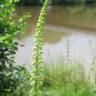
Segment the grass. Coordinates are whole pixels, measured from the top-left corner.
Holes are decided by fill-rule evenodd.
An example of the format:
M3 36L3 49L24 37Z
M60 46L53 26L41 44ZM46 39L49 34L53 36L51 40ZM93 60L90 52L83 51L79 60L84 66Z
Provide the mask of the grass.
M96 84L92 84L89 80L85 78L84 70L83 70L82 66L77 63L73 64L75 65L70 65L70 67L68 68L65 67L64 64L52 65L50 63L50 66L45 65L44 69L44 73L42 74L43 76L43 82L42 80L43 85L41 89L41 90L43 94L42 96L96 96ZM29 72L24 68L23 70L22 68L20 72L19 70L19 73L15 76L19 76L19 81L17 87L18 85L17 89L14 89L14 92L15 96L34 96L31 94L29 95L29 93L31 86L29 81L28 81L31 75L30 72ZM9 96L14 96L13 94ZM39 94L38 96L40 96Z
M49 66L45 68L44 82L43 86L44 94L43 96L96 96L96 87L95 83L94 86L89 80L84 77L84 73L82 69L82 67L79 67L78 71L76 65L72 65L69 69L64 68L64 66L62 65L53 65L51 66L49 68Z
M95 79L96 75L96 71L95 66L96 66L95 62L96 58L94 61L95 56L93 56L93 59L92 66L90 67L94 68L90 71L92 71L90 75L90 72L88 72L88 77L85 72L85 68L83 66L79 61L75 62L75 60L73 63L68 61L71 61L69 60L70 56L70 45L68 40L67 43L67 53L66 58L68 62L66 63L63 59L63 63L62 61L57 64L50 64L44 65L45 67L44 66L45 71L44 72L43 89L43 96L96 96L96 81ZM92 43L93 42L89 41L89 45L92 47ZM91 79L93 78L94 80ZM92 50L92 48L90 49Z

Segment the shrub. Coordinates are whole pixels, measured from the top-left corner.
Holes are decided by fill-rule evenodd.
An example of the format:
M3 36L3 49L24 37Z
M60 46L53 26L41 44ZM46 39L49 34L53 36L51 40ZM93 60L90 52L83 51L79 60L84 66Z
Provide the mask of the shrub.
M11 94L17 86L16 87L16 82L17 82L15 77L15 73L16 69L13 64L14 62L14 55L15 55L18 48L17 47L18 43L16 42L16 38L20 33L23 29L25 24L25 22L28 16L24 15L17 20L17 22L14 18L15 7L15 3L19 0L5 0L5 1L0 7L0 96L6 96L7 93L7 95L8 96L9 96L8 94Z

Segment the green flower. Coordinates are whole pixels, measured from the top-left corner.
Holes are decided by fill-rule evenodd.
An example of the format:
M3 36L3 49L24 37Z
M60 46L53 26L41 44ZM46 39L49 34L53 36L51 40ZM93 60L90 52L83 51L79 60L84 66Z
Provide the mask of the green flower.
M42 62L42 52L43 42L44 28L46 17L47 10L48 4L48 0L45 0L44 6L43 6L41 11L40 14L39 18L37 23L35 36L34 41L35 45L33 51L33 56L32 69L31 78L30 79L32 88L31 91L31 96L41 96L42 94L41 88L42 86L42 78L43 80L42 74L42 70L41 66Z

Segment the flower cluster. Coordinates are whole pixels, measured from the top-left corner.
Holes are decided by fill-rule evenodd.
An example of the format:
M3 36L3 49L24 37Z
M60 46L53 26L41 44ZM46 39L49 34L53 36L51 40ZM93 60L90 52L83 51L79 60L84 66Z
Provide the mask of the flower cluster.
M33 51L33 58L32 67L32 71L31 75L32 75L30 80L31 82L32 89L31 92L32 96L41 96L42 90L41 92L42 82L42 68L40 67L42 63L42 52L43 42L44 28L46 17L47 10L48 4L48 0L45 0L44 6L43 6L41 11L40 14L36 28L36 31L34 41L35 45Z

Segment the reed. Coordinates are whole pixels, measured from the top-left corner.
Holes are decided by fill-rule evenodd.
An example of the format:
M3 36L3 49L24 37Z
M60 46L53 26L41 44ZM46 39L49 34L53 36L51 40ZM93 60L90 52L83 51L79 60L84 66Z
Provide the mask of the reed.
M88 78L91 83L95 83L95 73L94 75L95 69L95 57L94 52L95 52L93 47L93 43L92 40L89 39L89 37L87 37L89 46L92 56L92 62L90 68L89 74L89 78Z
M34 40L35 46L34 44L33 55L32 68L31 79L30 77L31 85L31 96L42 96L42 89L41 91L42 87L42 78L43 80L42 76L42 72L43 74L41 66L42 64L42 52L43 42L44 28L46 17L47 10L48 4L48 0L45 0L45 2L41 10L39 18L37 23L35 36Z
M70 41L69 38L66 42L66 66L68 69L71 63L70 54L71 54L70 51Z
M43 83L44 89L43 87L44 91L44 95L42 96L96 96L95 89L96 91L96 85L91 83L85 78L84 77L84 70L82 68L84 67L80 64L76 63L77 64L71 65L70 69L67 70L66 68L62 67L62 64L57 64L57 67L56 65L54 66L55 65L45 67L45 72L44 85Z

